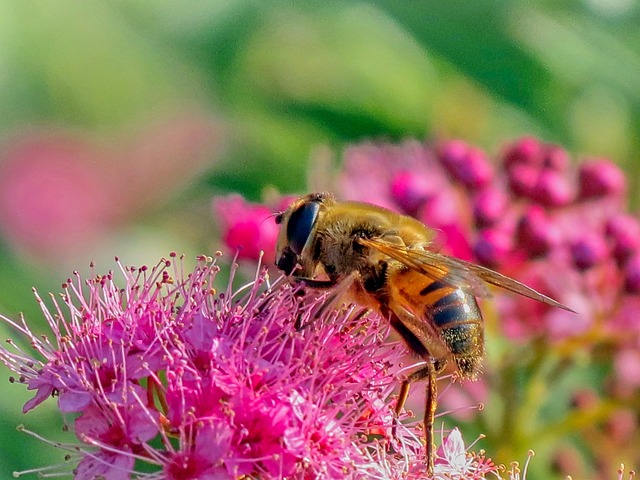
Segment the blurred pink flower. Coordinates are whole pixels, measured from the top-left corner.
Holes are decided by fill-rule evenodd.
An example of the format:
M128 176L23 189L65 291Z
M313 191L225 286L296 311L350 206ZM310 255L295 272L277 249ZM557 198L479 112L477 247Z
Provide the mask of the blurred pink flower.
M5 141L0 152L0 233L18 249L27 254L52 259L87 250L114 228L126 222L162 201L173 191L187 182L210 162L214 153L219 149L222 134L218 123L199 112L192 111L174 114L134 135L99 139L60 129L34 129L18 132Z
M605 387L620 398L636 398L640 387L640 360L637 354L640 342L640 223L637 217L626 212L626 181L621 169L606 159L589 160L573 168L567 151L528 136L508 146L492 166L486 167L487 157L459 141L445 142L433 149L413 141L394 146L365 144L347 149L341 175L342 196L349 199L371 201L416 217L441 232L436 249L494 268L558 300L576 310L577 314L554 308L495 288L498 327L511 342L536 342L531 354L551 357L559 355L569 361L578 349L582 352L609 350L612 368ZM493 374L508 396L510 390L501 369L527 372L532 366L522 359L522 365L498 365L475 384L454 385L442 399L442 404L460 419L468 418L469 405L485 401L485 395L476 396L477 392L487 391L485 384ZM409 209L406 199L392 197L398 190L398 169L402 171L402 183L419 186L420 195L412 194ZM380 203L373 192L361 195L371 171L379 175ZM432 207L437 198L444 198L442 209ZM589 411L601 411L599 403ZM598 440L591 444L597 450ZM601 474L608 470L604 463Z
M274 220L275 213L286 208L289 198L285 196L274 209L261 204L252 204L239 195L230 195L223 197L215 197L212 203L214 221L217 222L222 233L222 239L227 248L232 255L237 253L238 258L258 261L261 257L266 265L273 265L275 260L276 243L279 229Z
M632 301L635 284L640 285L640 262L628 260L640 251L640 222L624 213L625 178L621 170L608 160L601 159L585 162L575 171L571 169L568 153L558 146L545 144L528 136L506 148L498 165L494 166L483 152L458 140L444 142L433 149L414 141L399 145L358 145L347 149L341 177L342 196L347 199L376 203L416 217L441 233L438 241L443 251L499 270L573 307L580 315L563 312L518 296L499 294L498 303L503 330L509 337L527 339L531 336L547 335L552 341L582 334L615 317L614 305ZM376 188L367 189L372 175L377 177ZM640 322L635 328L634 336L640 334Z
M42 253L58 250L71 250L76 246L91 242L114 222L116 216L112 206L111 192L103 169L108 157L99 148L68 133L34 132L22 138L15 138L5 147L4 158L0 166L0 217L1 233L22 249Z

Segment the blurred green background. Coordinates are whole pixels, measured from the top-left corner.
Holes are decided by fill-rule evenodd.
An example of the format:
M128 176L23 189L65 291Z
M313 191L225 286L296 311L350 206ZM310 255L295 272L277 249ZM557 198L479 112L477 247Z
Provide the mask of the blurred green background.
M14 318L21 310L32 324L43 322L30 290L35 285L41 292L56 291L74 268L85 271L90 260L96 260L100 271L112 268L115 254L131 265L152 262L174 250L191 256L219 249L210 204L213 194L237 191L256 201L268 185L289 192L306 190L310 160L326 145L338 159L345 144L366 139L437 138L460 137L496 153L506 141L527 133L564 145L579 158L602 155L613 159L629 173L632 193L638 190L640 127L640 7L634 0L504 1L499 0L449 1L402 0L309 2L233 0L221 1L25 1L0 1L0 312ZM63 438L53 401L22 417L19 410L31 394L2 380L0 455L0 478L10 478L11 472L60 461L64 454L14 430L21 423L49 438ZM0 335L15 336L2 324Z

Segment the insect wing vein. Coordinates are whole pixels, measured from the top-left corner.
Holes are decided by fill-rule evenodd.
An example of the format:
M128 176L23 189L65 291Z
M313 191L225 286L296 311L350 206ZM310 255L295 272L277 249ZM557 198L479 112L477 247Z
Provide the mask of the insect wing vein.
M400 262L406 266L434 280L442 281L454 287L463 289L477 297L487 297L491 296L482 278L470 270L467 263L456 258L421 249L411 248L389 243L381 239L360 239L360 243L376 250Z

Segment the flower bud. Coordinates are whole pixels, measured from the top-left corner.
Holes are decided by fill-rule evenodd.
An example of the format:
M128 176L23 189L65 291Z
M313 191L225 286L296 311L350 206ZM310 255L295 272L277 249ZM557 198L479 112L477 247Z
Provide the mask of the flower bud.
M420 175L409 171L401 171L395 175L391 182L390 188L392 197L405 212L411 214L415 214L419 209L431 193L432 189L428 180L424 175Z
M608 238L612 241L613 255L620 266L623 265L627 259L640 250L640 225L637 219L629 215L622 214L618 214L611 217L606 223L605 228L605 232Z
M625 348L618 352L616 356L614 365L616 373L618 377L624 379L625 385L628 387L636 388L640 387L640 354L635 348Z
M573 393L570 403L571 407L578 410L587 411L594 408L600 400L597 393L592 389L588 387L583 387L582 389L578 389L577 391Z
M259 259L262 251L264 254L264 262L273 263L275 254L275 248L279 229L272 217L272 212L265 206L246 202L242 197L235 195L216 198L213 203L214 214L222 231L222 236L227 247L233 252L237 251L239 258L255 260Z
M512 145L507 148L504 154L504 165L507 170L509 170L517 165L527 165L535 167L539 167L542 159L543 145L539 140L533 137L523 137Z
M552 248L557 244L558 238L558 232L555 226L549 218L542 207L536 205L532 205L519 220L516 231L516 237L519 247L527 253L531 257L536 257L545 255Z
M467 154L467 164L466 168L459 172L456 178L457 180L468 188L473 190L481 188L490 183L493 177L493 169L487 158L485 152L477 148L471 148Z
M439 228L445 225L455 224L459 223L460 216L458 206L456 202L455 196L450 194L450 192L440 192L428 197L424 204L419 218L424 224L433 228Z
M534 188L531 195L534 200L547 207L560 207L569 204L573 198L573 194L570 186L565 177L557 171L551 170L544 170L540 175Z
M467 153L470 147L462 140L451 140L439 145L437 148L437 157L445 168L450 172L460 168L464 164Z
M590 199L605 196L622 194L626 188L626 184L624 174L618 166L606 159L597 159L583 163L580 168L579 173L579 199Z
M438 150L438 157L451 177L469 189L474 190L482 187L488 184L491 180L493 176L493 170L487 159L485 154L481 149L469 146L463 142L458 140L448 142L440 146Z
M570 246L570 251L574 265L580 270L586 270L594 266L604 260L608 254L608 249L604 240L601 236L594 234L590 234L584 236L581 238L574 241Z
M640 254L636 254L636 255L629 259L624 268L624 274L625 280L624 287L626 292L632 294L636 294L640 293Z
M563 148L556 145L547 145L544 152L543 161L544 167L553 170L560 172L566 171L570 163L569 153Z
M477 194L473 200L473 214L476 224L480 227L484 227L492 225L502 217L507 208L507 203L508 199L506 194L502 191L495 188L485 188Z
M516 164L507 171L507 178L508 184L512 192L517 196L527 197L529 198L532 196L540 175L540 169L536 166L525 164Z
M484 265L491 267L498 267L507 257L512 248L510 236L504 232L496 229L486 229L481 231L474 245L473 250L474 254L478 261Z
M606 428L608 436L619 444L627 442L633 441L634 435L637 430L638 424L637 414L631 409L627 408L621 408L614 411L606 423Z

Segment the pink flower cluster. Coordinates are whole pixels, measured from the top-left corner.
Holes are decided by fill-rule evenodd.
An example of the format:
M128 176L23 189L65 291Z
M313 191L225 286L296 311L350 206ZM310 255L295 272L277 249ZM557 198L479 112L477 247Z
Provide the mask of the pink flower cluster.
M24 407L25 413L51 397L57 398L59 411L78 415L71 427L81 444L55 445L69 450L78 464L68 465L77 480L146 478L172 480L207 480L227 478L419 478L424 471L424 455L417 424L400 425L392 439L393 409L387 400L398 382L392 366L397 360L398 344L383 344L389 327L356 307L326 308L331 299L311 296L285 283L270 284L266 271L259 271L251 283L234 290L231 282L218 293L214 286L219 268L211 258L201 257L193 273L184 272L184 262L173 255L153 268L118 267L125 283L121 288L113 272L83 281L78 274L64 284L61 300L51 295L52 308L37 296L54 338L37 336L24 321L14 322L4 317L31 345L33 353L20 347L20 341L9 341L13 349L0 348L0 358L35 395ZM454 431L442 446L436 472L457 472L459 478L479 478L498 469L487 459L467 455L459 432ZM59 476L60 466L41 468L42 475Z
M230 251L241 259L257 260L261 258L266 264L273 264L275 260L276 243L279 228L272 217L273 210L264 205L247 203L241 195L231 195L227 197L214 198L212 206L214 213L214 217L223 231L223 241Z
M562 302L577 311L577 315L514 295L499 294L497 307L503 333L509 338L523 340L544 337L551 342L583 338L584 346L614 343L618 351L615 365L627 385L640 386L640 321L635 313L640 307L640 221L626 211L626 181L623 172L612 162L603 158L585 160L574 167L567 152L560 147L527 136L505 148L494 162L483 151L458 140L445 142L432 149L418 142L410 142L400 145L358 145L347 150L340 181L343 198L376 203L416 217L439 232L439 241L444 252L494 268Z

